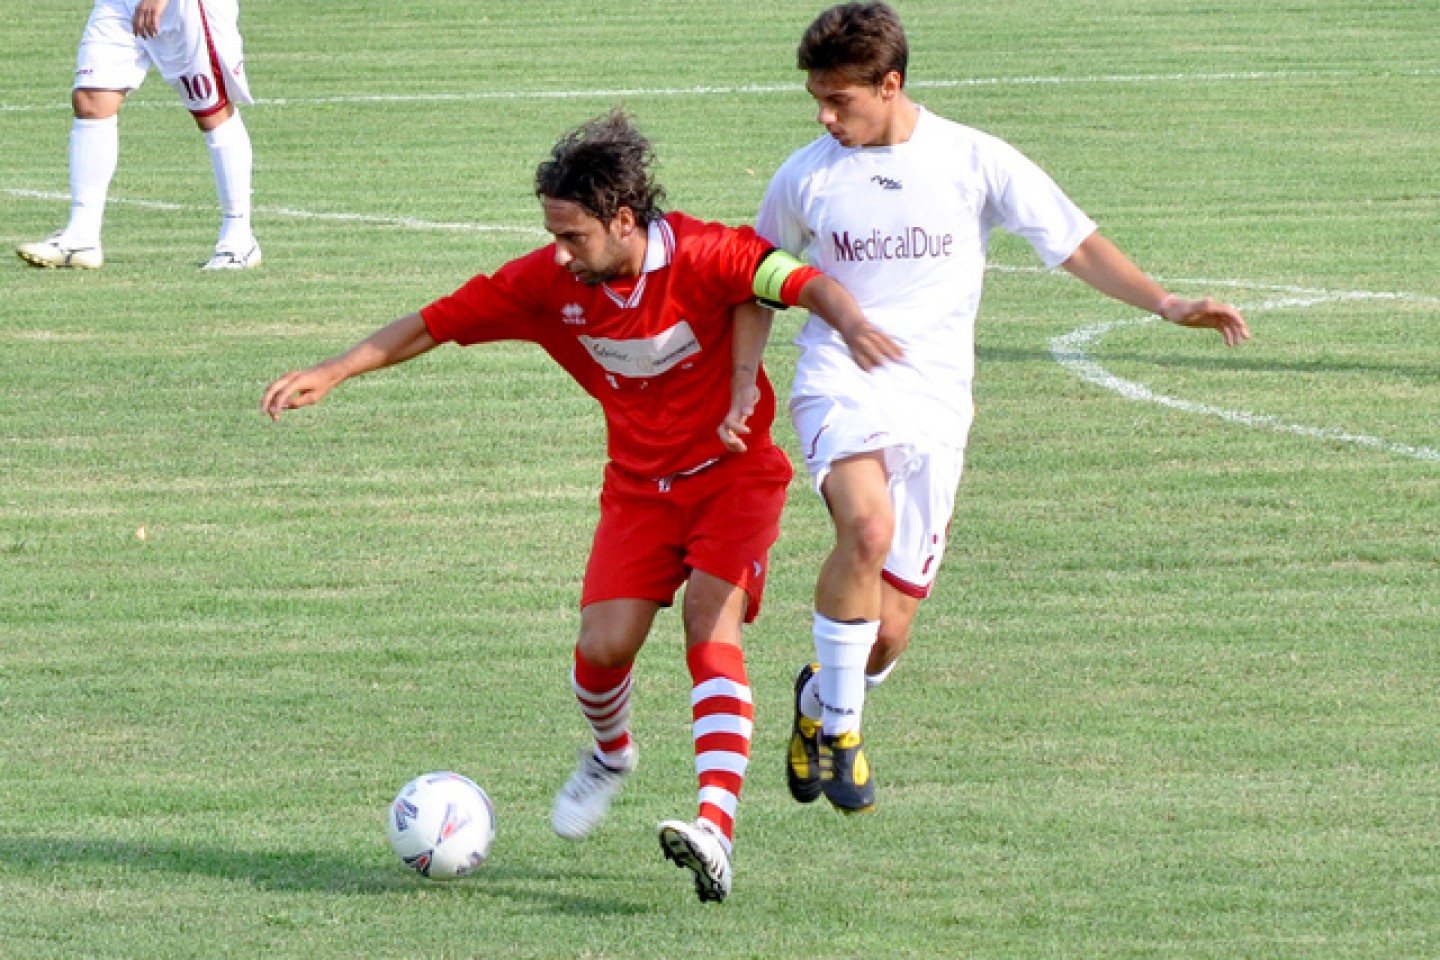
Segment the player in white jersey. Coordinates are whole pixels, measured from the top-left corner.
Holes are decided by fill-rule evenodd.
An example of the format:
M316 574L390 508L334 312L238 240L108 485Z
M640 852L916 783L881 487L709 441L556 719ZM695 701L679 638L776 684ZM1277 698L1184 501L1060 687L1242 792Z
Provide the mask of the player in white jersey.
M71 212L66 227L45 240L19 246L16 253L36 267L98 269L103 263L101 227L109 186L119 162L118 112L128 93L139 86L152 66L178 94L205 136L222 210L222 222L215 250L203 269L245 269L259 265L262 255L251 228L252 143L235 105L253 103L245 75L241 36L238 29L238 0L96 0L80 42L72 99L74 118L70 139Z
M758 233L845 284L874 327L843 336L812 314L796 340L802 349L791 398L791 414L812 480L830 510L837 540L818 577L813 631L816 657L796 678L794 725L787 758L787 779L794 798L808 803L823 795L845 813L872 810L876 793L859 731L866 691L884 680L907 645L920 601L929 594L943 556L971 420L975 317L979 308L989 234L996 226L1026 238L1048 267L1062 267L1103 293L1184 326L1218 330L1231 346L1250 336L1237 310L1208 298L1190 301L1167 292L1113 245L1040 168L1003 141L932 114L909 99L904 89L908 47L899 19L885 3L851 3L823 12L805 32L797 56L827 135L794 153L773 177L758 217Z

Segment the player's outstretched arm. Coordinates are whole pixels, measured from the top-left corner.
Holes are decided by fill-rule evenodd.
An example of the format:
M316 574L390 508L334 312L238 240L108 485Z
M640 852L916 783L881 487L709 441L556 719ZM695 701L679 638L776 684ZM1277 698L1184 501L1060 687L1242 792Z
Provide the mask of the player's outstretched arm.
M732 357L731 406L718 431L721 440L730 451L740 453L747 449L743 437L749 434L748 420L760 399L760 390L757 383L765 346L773 323L773 311L751 300L732 308Z
M1217 330L1229 346L1237 345L1250 337L1250 332L1242 315L1232 306L1208 297L1190 301L1169 293L1147 275L1112 242L1097 232L1090 235L1062 265L1070 273L1106 295L1144 310L1151 311L1181 326Z
M415 313L402 317L371 335L344 353L306 369L289 372L269 385L262 398L261 411L276 422L284 410L313 405L344 380L373 370L403 362L434 348L437 344L419 314Z

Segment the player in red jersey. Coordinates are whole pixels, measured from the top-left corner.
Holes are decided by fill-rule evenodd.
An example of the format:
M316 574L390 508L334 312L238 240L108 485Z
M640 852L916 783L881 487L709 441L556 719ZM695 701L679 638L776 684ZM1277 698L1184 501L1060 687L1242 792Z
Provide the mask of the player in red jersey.
M753 710L741 645L741 627L756 616L792 468L770 437L775 395L759 363L769 326L753 309L732 320L733 307L759 299L813 309L846 334L858 363L875 365L874 332L849 294L832 279L772 248L748 227L733 228L659 210L663 192L651 176L652 147L621 111L592 120L560 140L537 171L535 187L553 243L471 280L458 290L383 328L341 355L273 382L265 393L261 409L275 420L287 409L313 404L346 378L414 358L448 340L464 345L500 340L536 342L601 404L606 419L609 456L600 497L601 514L583 584L581 625L570 682L594 738L555 801L551 824L561 837L582 839L601 821L638 759L630 728L632 666L659 608L670 605L682 584L699 800L697 820L662 822L659 837L665 856L693 872L700 900L723 900L730 890L734 817L749 755Z

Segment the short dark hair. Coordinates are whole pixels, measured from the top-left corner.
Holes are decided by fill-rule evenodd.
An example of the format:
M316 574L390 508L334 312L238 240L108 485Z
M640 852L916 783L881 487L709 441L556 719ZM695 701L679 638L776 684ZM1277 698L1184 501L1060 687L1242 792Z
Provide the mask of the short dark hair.
M896 71L904 84L908 62L908 43L897 13L885 2L841 4L826 10L807 28L797 51L797 66L805 71L834 71L854 82L878 86L889 72Z
M574 202L603 222L611 221L622 207L630 207L640 225L647 225L660 217L664 191L654 180L650 169L655 155L650 141L641 134L623 109L617 108L606 114L593 118L568 133L555 144L548 159L537 167L534 190L538 196Z

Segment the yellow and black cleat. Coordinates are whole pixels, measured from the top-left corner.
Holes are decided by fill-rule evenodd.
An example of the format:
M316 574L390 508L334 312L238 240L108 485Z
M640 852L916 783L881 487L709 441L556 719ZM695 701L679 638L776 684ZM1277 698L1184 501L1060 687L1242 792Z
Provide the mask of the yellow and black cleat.
M847 814L872 812L875 805L875 790L870 765L863 749L861 735L857 730L832 736L823 734L818 737L820 780L821 790L834 807Z

